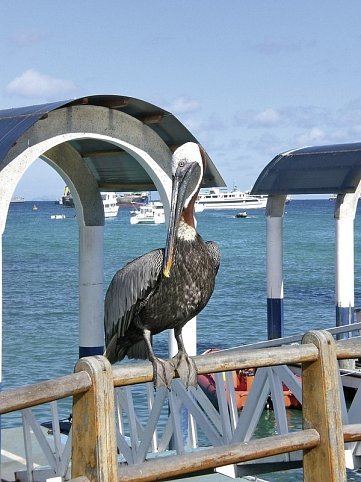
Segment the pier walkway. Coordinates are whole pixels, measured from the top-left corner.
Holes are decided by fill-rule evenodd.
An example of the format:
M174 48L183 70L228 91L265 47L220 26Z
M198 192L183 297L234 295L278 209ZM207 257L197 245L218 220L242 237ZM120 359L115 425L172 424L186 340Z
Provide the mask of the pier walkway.
M217 381L218 411L209 401L201 389L187 391L179 380L174 380L170 391L161 389L154 392L150 383L153 377L151 364L146 362L111 367L106 359L100 356L83 358L77 363L74 374L31 386L2 392L0 403L0 414L22 409L24 424L24 445L27 461L27 469L16 473L18 480L66 480L110 482L121 481L145 481L197 476L207 474L206 480L222 481L221 473L240 478L260 476L269 472L303 467L305 482L341 482L347 480L346 466L352 469L359 467L361 431L360 389L356 392L351 405L347 408L344 399L337 360L359 359L361 355L360 337L334 341L333 336L326 331L305 334L302 343L254 349L234 349L194 358L199 373L215 373ZM258 370L244 409L238 413L232 390L232 371L252 367ZM72 418L72 430L64 447L56 417L56 400L73 396ZM288 427L286 410L282 399L284 382L302 402L302 427ZM46 431L38 426L31 407L47 402L54 405L53 440L49 443ZM274 403L275 425L269 436L259 436L254 432L270 392ZM287 365L302 366L302 389L300 390ZM139 414L135 405L141 395L141 386L147 396ZM34 438L43 451L47 464L36 455ZM49 471L41 473L46 464Z

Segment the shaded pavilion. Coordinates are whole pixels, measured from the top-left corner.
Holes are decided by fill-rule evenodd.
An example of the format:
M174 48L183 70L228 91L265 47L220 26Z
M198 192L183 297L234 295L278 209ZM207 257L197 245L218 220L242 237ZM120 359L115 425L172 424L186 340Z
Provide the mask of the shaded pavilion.
M35 159L40 158L56 170L69 188L74 201L79 229L79 356L102 354L104 345L103 316L104 283L103 278L103 240L104 212L100 191L158 191L165 208L166 217L169 213L171 185L171 159L173 151L179 146L188 141L198 142L185 126L171 113L157 106L135 98L115 95L97 95L0 111L0 234L4 232L9 205L18 181ZM207 153L207 164L202 187L224 186L224 181ZM2 309L0 309L0 340L2 329ZM0 342L0 382L2 354ZM195 324L190 323L190 330L195 329ZM2 270L2 254L0 254L0 267ZM195 346L190 348L190 353L195 350Z
M283 337L283 222L286 199L288 195L296 195L337 194L334 212L335 226L335 269L336 327L353 323L354 313L354 222L357 206L361 191L361 143L350 143L324 146L316 146L288 151L277 155L262 171L252 189L252 194L269 196L266 209L267 229L267 311L268 335L270 339Z

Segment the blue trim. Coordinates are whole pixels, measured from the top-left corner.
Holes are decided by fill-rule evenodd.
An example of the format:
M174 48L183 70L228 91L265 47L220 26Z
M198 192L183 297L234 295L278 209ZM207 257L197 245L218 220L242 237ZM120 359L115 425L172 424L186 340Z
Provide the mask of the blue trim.
M283 322L284 318L283 313L283 299L273 298L267 298L267 322L268 338L269 340L282 337L283 333L284 324Z
M354 307L346 307L336 306L336 326L345 326L349 324L354 322ZM336 339L345 339L349 338L352 334L345 333L344 334L340 334L336 335Z
M79 349L79 358L96 355L103 355L104 353L104 346L88 347L84 347L80 346Z

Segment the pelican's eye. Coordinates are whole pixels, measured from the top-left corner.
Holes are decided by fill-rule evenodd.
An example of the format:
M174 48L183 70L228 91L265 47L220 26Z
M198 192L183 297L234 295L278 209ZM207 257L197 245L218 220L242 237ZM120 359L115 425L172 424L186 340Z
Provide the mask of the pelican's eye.
M185 161L180 161L178 165L178 167L182 167L181 168L185 166Z

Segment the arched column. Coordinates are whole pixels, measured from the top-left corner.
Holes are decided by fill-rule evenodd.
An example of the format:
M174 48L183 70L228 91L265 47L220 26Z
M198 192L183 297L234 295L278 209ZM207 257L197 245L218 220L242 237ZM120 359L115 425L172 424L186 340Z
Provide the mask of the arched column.
M266 209L267 250L266 254L267 260L267 323L268 339L279 338L283 336L283 245L283 219L286 196L281 195L279 196L269 196Z
M88 169L80 155L67 141L94 138L120 147L130 153L142 166L154 181L164 204L167 218L169 214L169 203L171 188L171 151L155 132L140 121L124 113L103 107L95 106L72 106L50 112L48 116L38 121L22 135L12 147L3 161L0 173L0 228L4 229L9 203L17 183L25 171L36 158L41 157L59 173L69 187L75 203L79 228L79 268L80 272L79 299L79 350L80 354L95 354L103 351L103 301L104 293L103 270L103 233L104 217L103 208L96 180Z
M336 326L343 326L353 322L354 314L354 221L359 197L360 185L355 193L346 194L337 196L334 215L335 223L335 287L336 309ZM340 338L348 337L347 335Z

